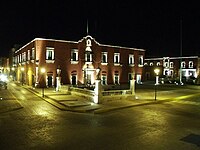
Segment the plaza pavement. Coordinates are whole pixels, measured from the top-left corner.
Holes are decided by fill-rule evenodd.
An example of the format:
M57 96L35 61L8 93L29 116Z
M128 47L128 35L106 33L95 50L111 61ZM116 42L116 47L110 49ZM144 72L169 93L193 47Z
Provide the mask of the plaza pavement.
M184 92L183 93L183 89L176 90L176 92L172 91L161 91L157 92L157 96L155 101L155 94L154 90L147 91L142 89L138 90L137 89L136 96L131 100L127 99L123 100L119 99L115 99L104 102L101 104L96 104L87 100L86 100L82 97L74 95L72 95L63 90L59 91L55 91L55 89L51 88L46 88L44 92L45 97L44 95L43 99L56 107L61 110L76 112L88 112L97 114L115 110L138 106L156 104L172 101L179 103L179 102L187 104L200 105L200 100L198 101L179 101L187 98L191 98L196 96L200 96L200 93L194 94L188 94L186 88ZM42 97L42 89L38 88L35 89L30 87L25 87L26 89L31 91L35 94L41 97Z
M87 100L86 100L82 97L70 94L65 91L61 90L62 91L57 91L56 92L54 88L45 88L44 93L44 97L43 97L41 88L33 88L29 86L24 85L23 88L24 88L35 94L40 97L47 102L51 104L59 109L64 111L68 111L86 113L93 113L98 114L116 110L121 109L132 107L145 105L158 104L171 101L183 103L187 104L200 105L200 100L196 98L194 100L191 98L195 97L199 97L200 93L192 94L187 94L187 88L183 93L183 90L176 90L176 92L170 91L159 91L157 94L156 101L155 98L155 94L154 90L137 90L136 93L135 99L129 100L124 100L116 99L110 100L101 104L96 104ZM0 99L0 113L3 113L23 108L23 106L16 100L1 100L1 97ZM185 99L186 99L189 98L193 100L190 101L179 101Z

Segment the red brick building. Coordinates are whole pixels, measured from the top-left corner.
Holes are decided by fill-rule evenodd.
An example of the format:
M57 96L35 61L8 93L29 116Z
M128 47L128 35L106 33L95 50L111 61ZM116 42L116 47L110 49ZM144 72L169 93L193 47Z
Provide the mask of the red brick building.
M180 80L180 76L182 80L182 82L186 82L190 80L191 79L199 78L200 72L200 58L197 56L187 56L183 57L171 57L153 58L146 58L145 61L144 65L144 69L143 74L144 72L143 78L145 81L150 80L154 80L155 78L154 68L158 68L160 69L160 73L159 76L162 77L164 76L165 77L169 79L176 80Z
M100 77L104 85L124 84L128 84L131 77L134 77L138 83L141 81L142 76L143 64L143 60L145 56L145 50L141 49L107 45L99 44L95 39L88 35L82 39L78 41L69 41L37 38L28 43L19 49L15 51L14 58L14 65L16 69L16 79L19 81L28 85L33 85L37 84L41 85L45 85L48 87L55 86L56 79L57 75L61 77L61 83L64 84L78 85L87 84L94 84L96 76L96 72L97 68L101 68ZM45 71L43 74L40 70L45 67Z

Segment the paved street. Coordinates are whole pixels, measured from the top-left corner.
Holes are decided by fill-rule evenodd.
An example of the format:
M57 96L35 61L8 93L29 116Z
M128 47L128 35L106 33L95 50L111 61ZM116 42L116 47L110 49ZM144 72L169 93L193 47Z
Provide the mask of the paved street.
M93 113L81 113L61 110L29 91L21 87L16 86L13 84L8 86L8 90L6 91L1 90L0 93L3 98L0 102L9 101L14 105L11 101L16 101L22 106L18 109L11 109L13 110L0 113L0 145L1 149L82 149L114 149L119 150L124 149L167 150L171 149L196 150L200 149L200 125L200 108L198 104L199 96L187 97L183 101L198 101L194 104L181 103L182 100L167 101L160 103L156 103L141 105L136 105L133 107L109 111L97 114ZM192 95L196 89L187 89L187 95ZM178 95L182 95L179 91ZM10 97L6 99L7 95ZM161 99L161 94L159 95ZM138 90L139 97L140 95Z

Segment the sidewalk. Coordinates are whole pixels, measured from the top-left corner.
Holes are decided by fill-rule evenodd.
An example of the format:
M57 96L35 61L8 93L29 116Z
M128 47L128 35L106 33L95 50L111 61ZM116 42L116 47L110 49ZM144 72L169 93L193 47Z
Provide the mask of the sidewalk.
M4 113L16 110L23 108L19 102L15 100L6 100L0 99L0 114L3 113Z
M82 97L74 95L70 95L69 93L62 91L55 91L55 89L51 88L46 88L44 91L44 97L42 97L42 89L40 88L34 88L26 86L23 87L42 98L49 103L61 110L76 112L81 112L83 113L88 112L97 114L104 113L110 111L127 108L137 106L145 105L156 104L164 102L163 100L161 101L155 101L152 96L152 98L143 99L127 100L113 100L106 102L102 104L96 104L92 102L87 101Z

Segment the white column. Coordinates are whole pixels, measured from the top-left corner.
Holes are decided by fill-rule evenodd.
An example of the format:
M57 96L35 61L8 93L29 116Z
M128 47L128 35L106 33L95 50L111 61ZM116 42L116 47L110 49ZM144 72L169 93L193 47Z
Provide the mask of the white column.
M135 80L133 79L131 80L130 81L130 89L132 93L132 95L135 95Z
M61 85L61 81L60 78L62 77L56 77L56 91L59 91Z
M103 102L101 101L102 95L102 89L101 80L95 80L95 86L94 93L95 91L94 99L94 103L95 103L99 104Z
M159 77L160 76L156 75L156 83L154 84L158 85L159 83Z

